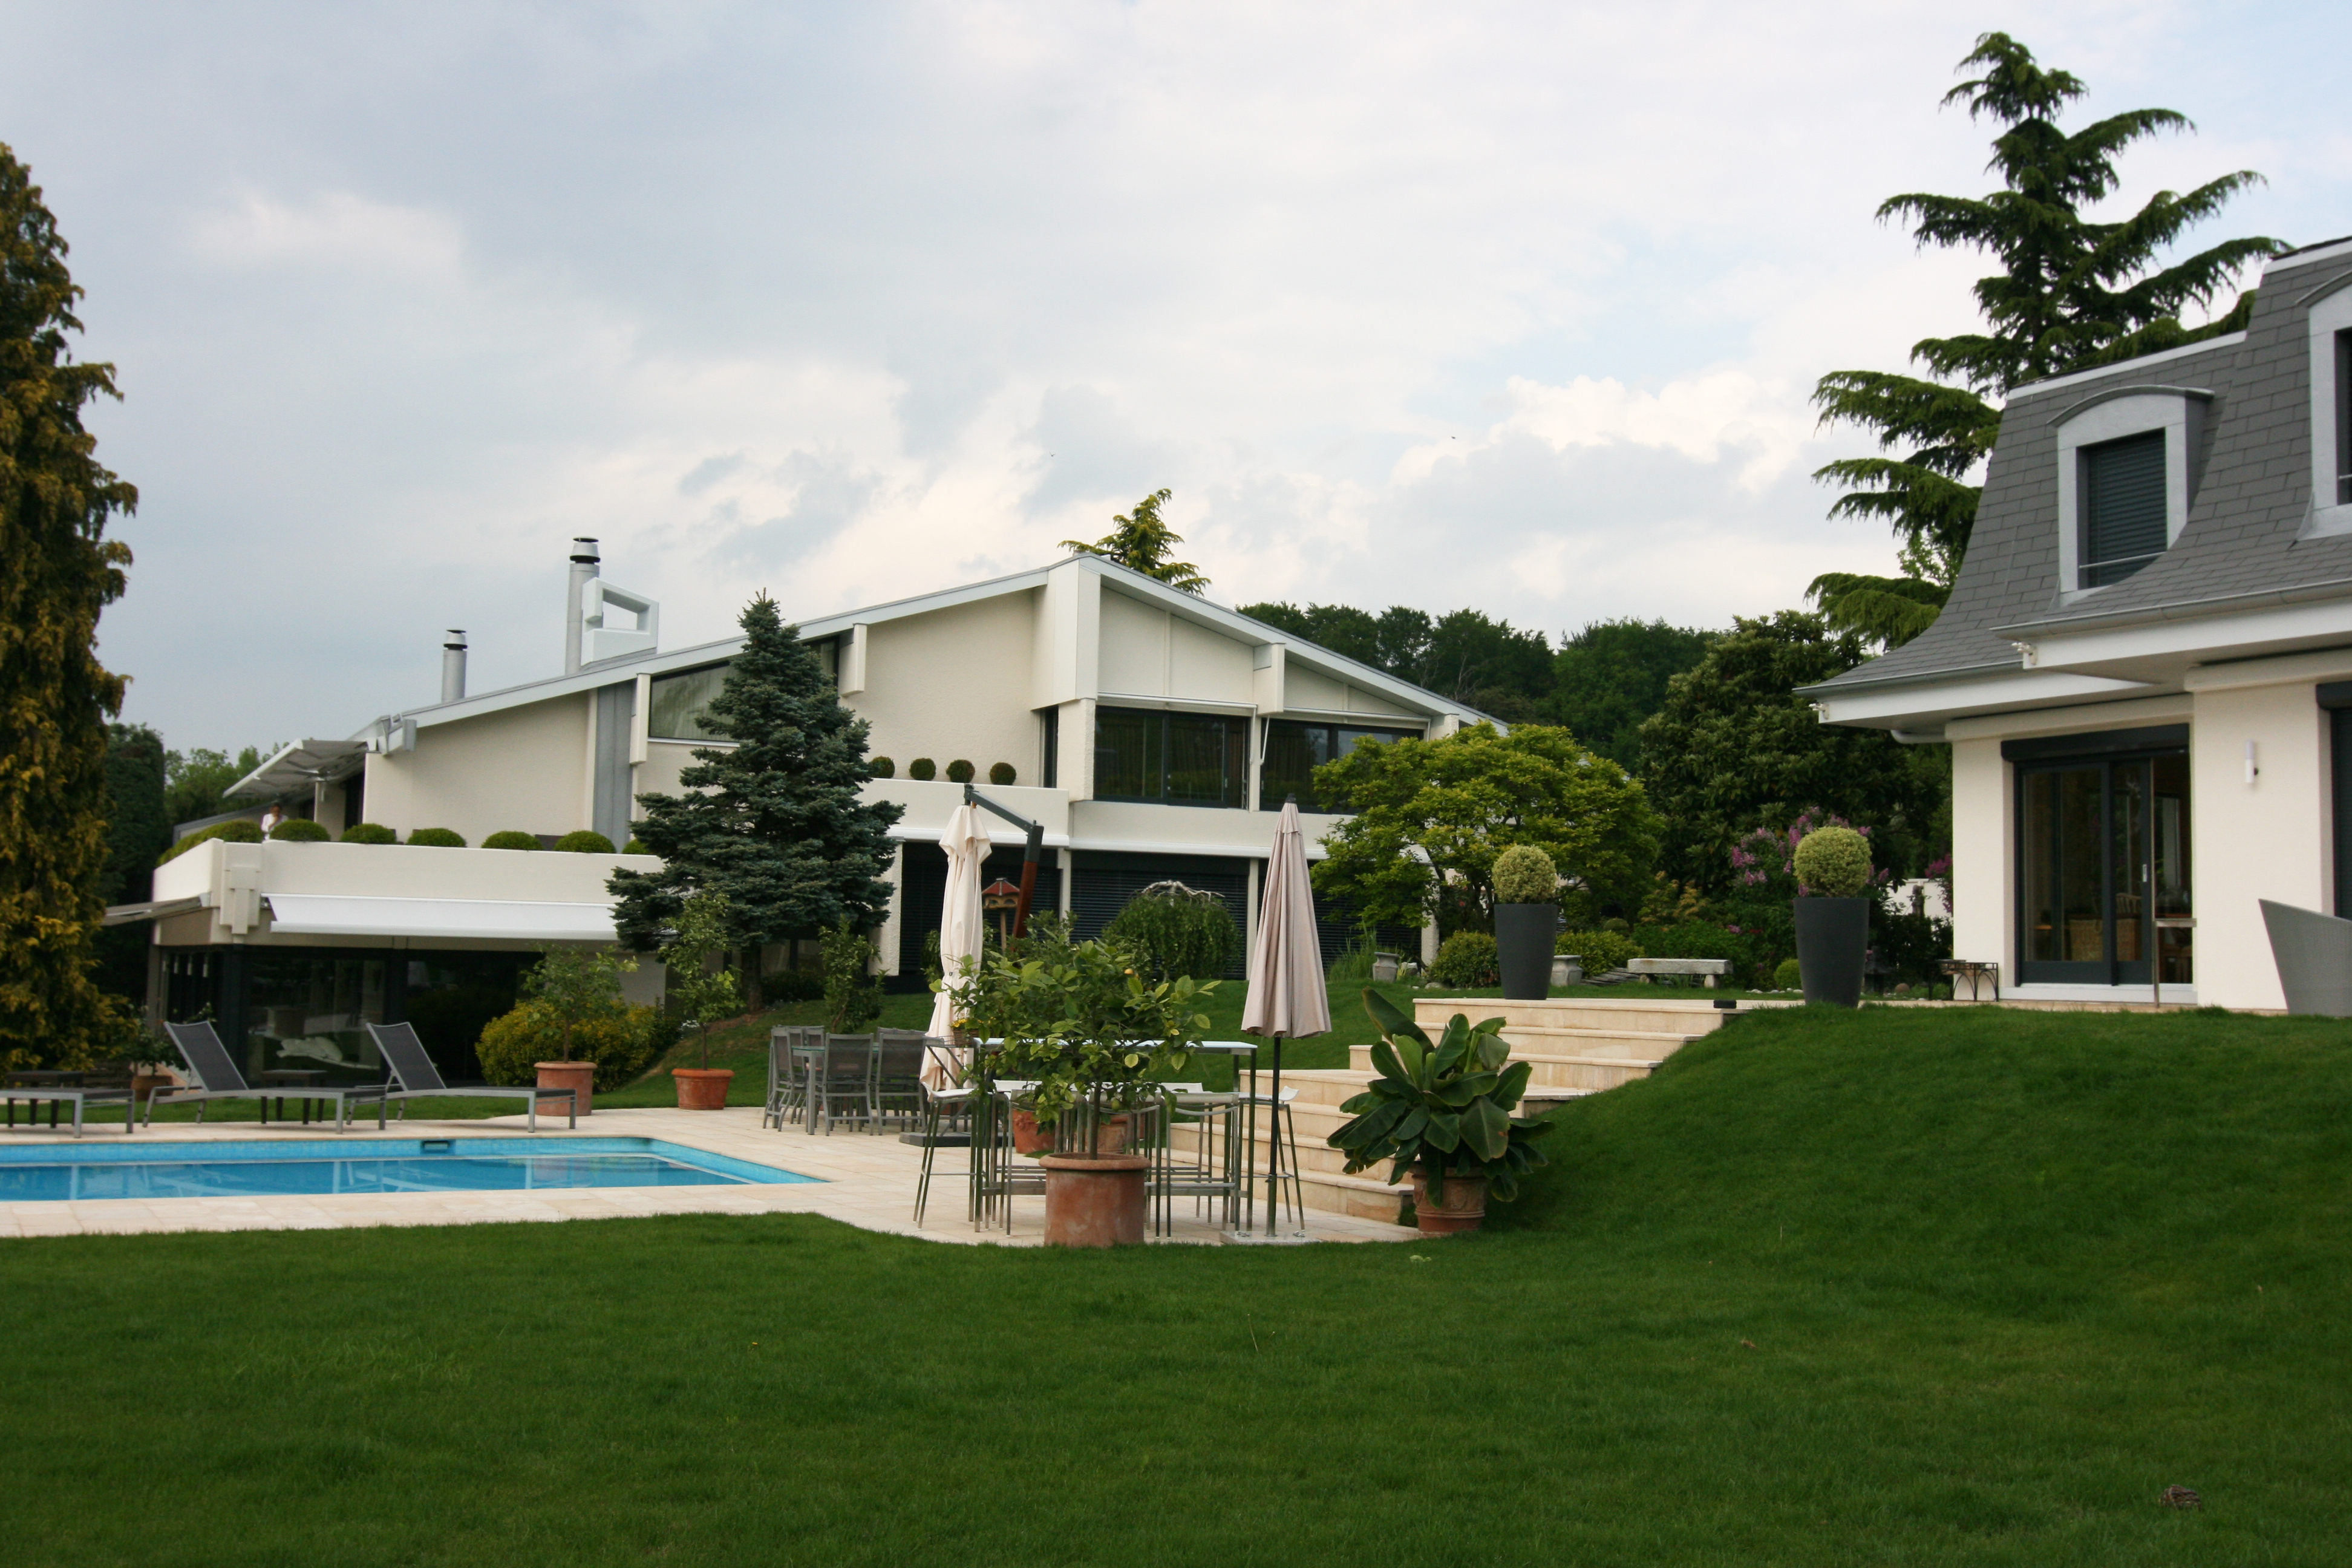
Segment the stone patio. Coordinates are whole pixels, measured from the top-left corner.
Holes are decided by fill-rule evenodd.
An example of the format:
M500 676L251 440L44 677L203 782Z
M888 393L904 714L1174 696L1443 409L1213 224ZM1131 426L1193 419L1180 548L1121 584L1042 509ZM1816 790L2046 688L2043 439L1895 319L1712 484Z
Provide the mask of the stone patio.
M757 1107L710 1112L655 1109L599 1109L574 1131L541 1130L540 1138L619 1136L653 1138L819 1178L807 1184L427 1194L383 1194L17 1203L0 1205L0 1238L39 1236L469 1224L625 1217L682 1213L809 1213L866 1229L953 1244L1042 1245L1043 1198L1013 1199L1013 1227L976 1231L966 1219L964 1150L938 1151L929 1214L919 1228L910 1218L922 1152L888 1136L839 1131L828 1136L763 1129ZM138 1132L136 1142L311 1141L337 1136L312 1126L215 1122L156 1126ZM1317 1241L1403 1241L1416 1237L1409 1227L1310 1209L1306 1217L1308 1237ZM528 1137L521 1116L457 1121L410 1121L393 1124L403 1138ZM1174 1242L1212 1244L1221 1236L1185 1199L1177 1205ZM0 1133L1 1146L43 1143L77 1147L70 1135L19 1130ZM78 1146L89 1150L125 1141L119 1128L92 1126ZM375 1133L372 1125L337 1139L362 1154Z

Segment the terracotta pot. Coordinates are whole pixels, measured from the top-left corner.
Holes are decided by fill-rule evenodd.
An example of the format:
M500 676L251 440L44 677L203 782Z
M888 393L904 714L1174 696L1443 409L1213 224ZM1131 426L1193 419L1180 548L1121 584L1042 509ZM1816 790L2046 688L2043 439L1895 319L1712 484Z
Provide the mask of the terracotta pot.
M572 1089L577 1115L583 1117L591 1114L595 1066L593 1062L542 1061L536 1063L538 1087ZM541 1113L561 1113L562 1100L548 1100L540 1104Z
M1434 1205L1430 1202L1425 1175L1417 1171L1411 1175L1418 1231L1425 1236L1442 1236L1478 1230L1482 1226L1488 1183L1485 1176L1448 1176L1444 1179L1442 1200Z
M134 1074L132 1079L132 1090L134 1101L139 1104L145 1105L158 1089L167 1091L176 1087L176 1080L168 1075Z
M1012 1131L1014 1151L1020 1156L1050 1152L1056 1146L1055 1130L1041 1125L1031 1111L1016 1108L1013 1112ZM1133 1143L1133 1117L1124 1113L1100 1120L1096 1128L1096 1154L1102 1156L1124 1155Z
M1082 1157L1048 1154L1038 1162L1045 1172L1045 1243L1051 1247L1092 1247L1142 1244L1145 1239L1149 1210L1146 1185L1150 1159L1139 1155Z
M677 1094L678 1109L693 1110L716 1110L726 1109L732 1069L672 1068Z
M1012 1138L1015 1152L1024 1156L1051 1150L1054 1141L1050 1131L1041 1126L1032 1111L1016 1107L1012 1111Z

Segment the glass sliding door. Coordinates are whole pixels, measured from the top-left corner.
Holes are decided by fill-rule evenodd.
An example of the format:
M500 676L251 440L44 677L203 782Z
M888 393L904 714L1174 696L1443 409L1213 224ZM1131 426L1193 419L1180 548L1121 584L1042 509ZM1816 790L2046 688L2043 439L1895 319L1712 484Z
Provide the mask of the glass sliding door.
M2191 931L2156 926L2157 918L2189 915L2188 759L2184 752L2053 763L2019 768L2019 981L2030 984L2147 984L2160 961L2164 984L2185 984L2191 981Z

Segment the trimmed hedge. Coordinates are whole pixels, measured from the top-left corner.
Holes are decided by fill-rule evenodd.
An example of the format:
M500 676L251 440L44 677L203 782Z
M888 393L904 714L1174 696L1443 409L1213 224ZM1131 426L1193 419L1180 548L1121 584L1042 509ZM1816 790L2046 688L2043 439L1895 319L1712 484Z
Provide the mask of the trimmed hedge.
M621 853L630 855L649 855L653 853L641 840L632 837L624 847Z
M424 847L467 847L467 840L453 830L443 827L425 827L413 830L406 842L412 846Z
M989 781L992 785L1012 786L1017 783L1018 773L1010 763L999 762L992 764L989 772Z
M931 758L919 757L908 763L908 775L910 779L928 782L937 777L937 765Z
M399 837L391 829L383 825L362 822L346 829L340 837L339 842L374 845L397 845Z
M270 831L269 837L272 841L304 843L331 841L332 836L324 826L311 819L289 817Z
M1439 985L1465 988L1486 987L1500 984L1496 940L1491 934L1475 931L1458 931L1444 940L1428 973L1432 982Z
M866 765L869 778L887 779L895 776L896 767L894 760L887 756L873 756L868 759Z
M1773 973L1773 988L1781 991L1794 991L1801 988L1801 970L1798 960L1792 957L1781 961Z
M614 847L610 838L597 831L583 829L568 833L558 839L553 847L556 851L610 855L614 853Z
M1629 958L1645 955L1640 943L1621 933L1604 931L1562 931L1556 938L1555 952L1580 956L1582 969L1589 975L1599 974L1622 966Z
M234 843L260 843L264 837L257 822L247 819L236 819L207 827L184 837L168 848L158 859L158 865L170 861L203 842L215 839Z
M512 830L492 833L482 841L481 848L492 849L536 851L541 847L534 834Z
M960 784L970 784L977 774L974 765L969 760L958 759L948 763L946 773L950 781Z
M595 1062L594 1087L600 1090L615 1089L634 1078L655 1055L675 1040L676 1025L663 1017L659 1009L647 1005L628 1008L624 1016L585 1021L575 1026L573 1037L574 1058ZM493 1084L527 1085L536 1081L536 1062L561 1058L563 1033L552 1011L542 1002L528 1001L486 1026L476 1047L485 1078Z

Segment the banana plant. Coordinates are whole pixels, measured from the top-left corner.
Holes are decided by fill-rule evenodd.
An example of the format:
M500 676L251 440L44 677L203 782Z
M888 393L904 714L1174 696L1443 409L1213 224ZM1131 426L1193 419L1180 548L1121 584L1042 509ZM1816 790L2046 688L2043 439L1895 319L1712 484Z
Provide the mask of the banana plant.
M1472 1025L1464 1014L1455 1014L1435 1042L1375 989L1363 992L1365 1007L1383 1037L1370 1050L1377 1079L1340 1108L1353 1117L1328 1137L1328 1143L1348 1155L1346 1171L1352 1175L1385 1160L1394 1162L1387 1181L1394 1184L1417 1166L1433 1187L1445 1176L1485 1176L1493 1198L1507 1202L1517 1196L1520 1176L1548 1162L1530 1141L1549 1131L1549 1123L1515 1117L1532 1069L1528 1062L1511 1063L1500 1017Z

